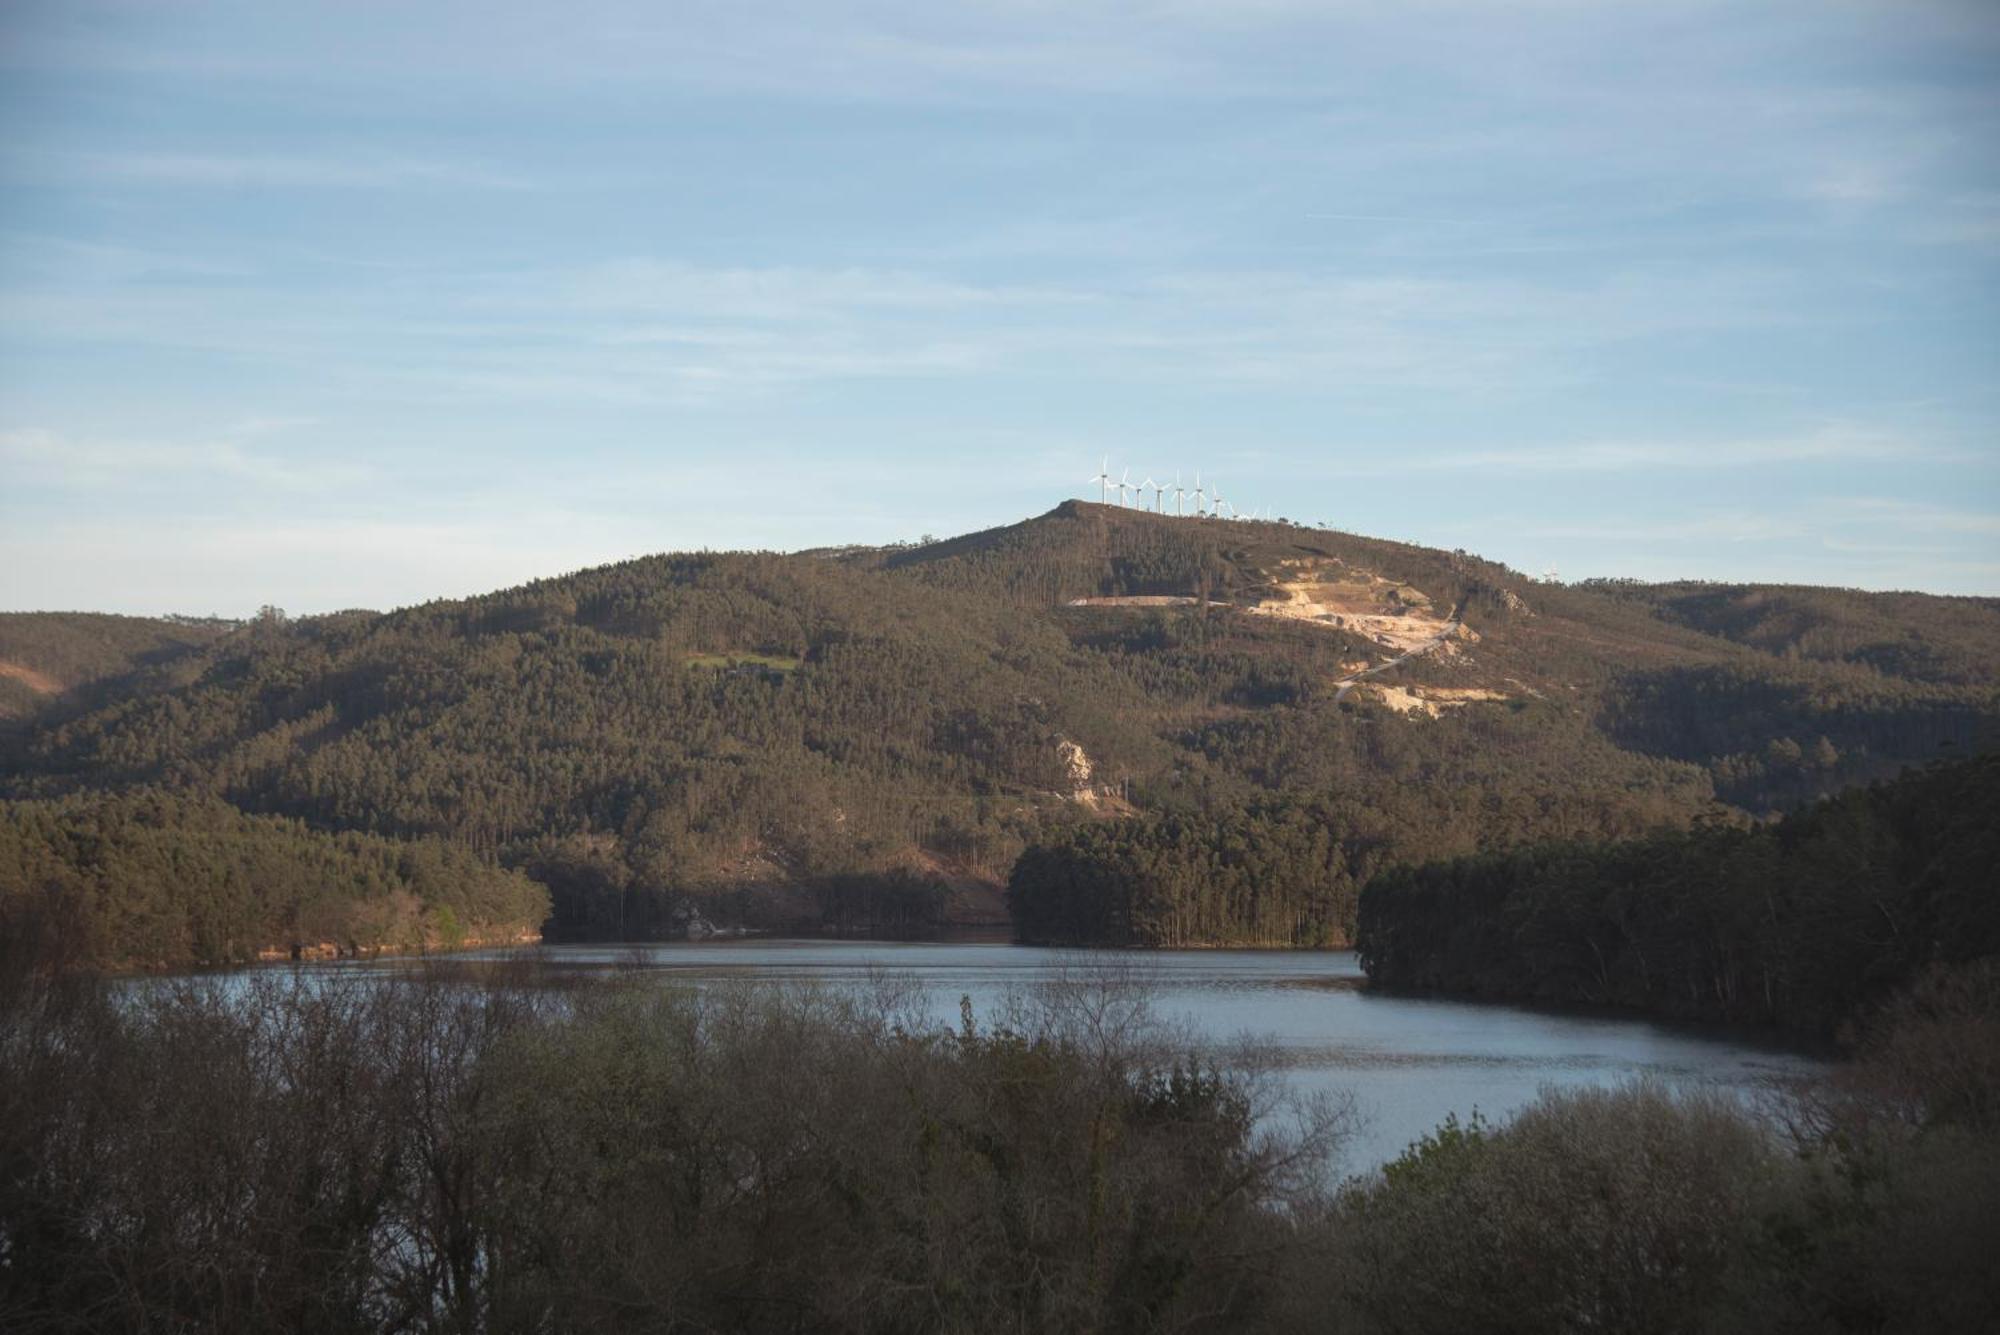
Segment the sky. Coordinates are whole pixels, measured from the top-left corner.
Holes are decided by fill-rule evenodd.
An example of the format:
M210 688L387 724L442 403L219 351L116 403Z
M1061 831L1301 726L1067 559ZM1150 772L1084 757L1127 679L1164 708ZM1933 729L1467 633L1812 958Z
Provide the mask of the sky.
M206 614L384 608L483 591L650 551L899 542L1010 523L1095 491L1092 474L1212 480L1235 505L1365 534L1464 548L1535 574L1794 582L2000 595L2000 5L1987 0L1411 0L1396 5L1278 0L432 3L0 0L0 608Z

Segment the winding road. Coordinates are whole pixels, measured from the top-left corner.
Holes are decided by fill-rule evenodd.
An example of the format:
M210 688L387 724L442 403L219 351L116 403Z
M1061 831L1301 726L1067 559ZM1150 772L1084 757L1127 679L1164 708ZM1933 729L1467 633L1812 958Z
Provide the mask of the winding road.
M1459 631L1462 625L1462 615L1455 611L1452 618L1435 638L1394 658L1354 674L1336 683L1335 704L1342 702L1353 687L1364 680L1385 672L1402 664L1410 659L1433 652Z

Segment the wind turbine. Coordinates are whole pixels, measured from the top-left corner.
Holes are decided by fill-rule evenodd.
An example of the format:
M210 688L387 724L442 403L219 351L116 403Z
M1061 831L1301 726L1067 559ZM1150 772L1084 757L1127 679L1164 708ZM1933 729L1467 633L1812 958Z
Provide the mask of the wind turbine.
M1556 567L1551 564L1545 571L1542 577L1543 582L1552 584L1559 582L1559 575Z
M1211 512L1218 518L1223 517L1223 510L1227 503L1220 492L1219 486L1211 485L1210 496Z
M1099 474L1087 480L1100 485L1100 503L1107 503L1110 480L1108 472L1108 455L1102 461Z
M1195 513L1198 517L1205 512L1205 493L1198 470L1195 477L1195 485L1192 493L1195 499L1196 509Z
M1177 470L1172 489L1176 497L1176 510L1177 516L1185 516L1184 501L1186 490L1182 485L1179 471Z
M1155 497L1155 512L1164 514L1163 496L1167 488L1165 483L1153 480L1149 476L1145 485L1154 491Z
M1129 489L1129 468L1125 468L1117 485L1119 492L1119 506L1126 506L1126 493Z

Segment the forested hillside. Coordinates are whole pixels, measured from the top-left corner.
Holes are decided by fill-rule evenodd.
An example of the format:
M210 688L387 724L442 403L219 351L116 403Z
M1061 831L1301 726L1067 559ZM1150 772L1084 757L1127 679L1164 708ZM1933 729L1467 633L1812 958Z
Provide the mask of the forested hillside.
M1934 966L1958 964L2000 954L2000 755L1926 768L1879 786L1847 792L1759 829L1706 826L1632 841L1553 844L1386 872L1370 882L1360 899L1358 948L1370 978L1379 983L1510 998L1618 1004L1670 1015L1769 1024L1824 1033Z
M0 613L0 741L9 723L64 706L75 706L78 696L101 699L113 690L157 689L174 681L170 669L231 630L235 624L210 618L158 619L87 613Z
M473 942L512 941L537 931L548 909L545 890L521 875L494 868L468 850L439 840L395 841L354 833L324 834L282 818L247 815L214 798L139 792L121 796L79 796L43 802L0 802L0 935L7 949L24 949L62 966L153 965L172 967L240 961L267 954L452 947Z
M1999 711L1985 653L2000 616L1986 601L1825 593L1821 618L1794 654L1762 632L1689 609L1699 591L1539 584L1477 557L1277 524L1221 523L1070 503L1024 524L925 546L826 553L659 555L456 602L290 620L274 612L167 654L160 666L102 676L93 696L35 716L6 747L0 797L47 799L144 789L216 800L322 831L442 841L547 885L557 935L671 932L690 907L767 924L868 926L853 902L881 903L895 920L991 918L1017 857L1030 846L1093 858L1170 845L1191 830L1248 828L1274 810L1311 811L1338 835L1341 890L1292 939L1343 940L1352 925L1344 897L1381 868L1553 839L1630 836L1712 815L1741 820L1990 741ZM863 888L891 872L938 911ZM1201 936L1265 939L1270 931L1202 918ZM1825 591L1783 590L1787 606L1806 604Z

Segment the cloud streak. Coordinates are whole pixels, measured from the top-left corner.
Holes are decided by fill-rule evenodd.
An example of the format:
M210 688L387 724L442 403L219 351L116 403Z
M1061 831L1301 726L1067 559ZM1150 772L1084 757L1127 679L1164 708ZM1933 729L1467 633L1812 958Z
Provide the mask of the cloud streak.
M1537 473L1613 473L1688 470L1723 472L1835 461L1872 462L1908 462L1954 458L1955 452L1895 434L1839 426L1793 437L1694 441L1597 441L1568 445L1461 451L1400 457L1398 467L1421 471L1487 471Z
M475 163L368 154L333 156L298 153L135 152L24 154L14 168L23 174L94 184L205 190L221 189L390 190L419 189L519 191L535 187L529 179Z

